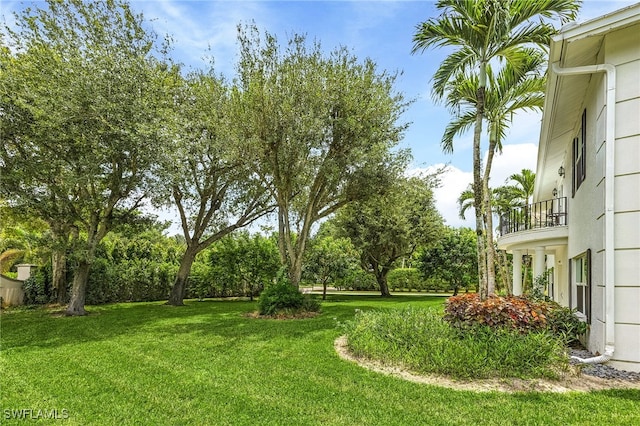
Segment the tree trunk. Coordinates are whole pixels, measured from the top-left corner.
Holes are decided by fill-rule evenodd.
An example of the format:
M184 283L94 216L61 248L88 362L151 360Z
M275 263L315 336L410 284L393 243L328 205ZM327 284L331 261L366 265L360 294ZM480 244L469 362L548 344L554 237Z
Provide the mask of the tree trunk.
M182 306L184 305L183 301L185 296L188 277L197 252L194 248L188 247L185 252L182 259L168 300L166 305L178 306Z
M484 246L485 235L484 232L483 203L483 187L481 173L481 141L482 123L484 112L484 99L486 80L486 64L480 64L479 85L477 92L476 119L474 127L473 158L473 175L474 205L476 221L476 234L477 238L479 285L481 298L486 299L487 295L486 256Z
M323 291L322 300L326 300L327 287L327 283L325 280L323 283Z
M79 261L79 263L74 273L71 296L70 301L65 315L76 316L87 315L84 307L86 298L86 290L89 272L91 264L86 260Z
M528 254L523 258L525 259L523 263L523 269L522 288L523 294L527 292L529 283L528 284L529 266L529 262L530 258Z
M486 240L486 255L487 295L491 296L495 294L495 262L496 254L493 239L492 194L489 185L492 164L498 139L497 130L492 125L491 130L487 161L483 178L483 197Z
M60 304L65 304L67 297L66 267L66 254L64 249L55 249L52 254L52 286L56 294L56 301Z
M485 248L485 233L484 231L485 221L483 213L483 208L482 185L480 181L476 181L476 174L474 170L474 185L473 183L474 197L475 223L476 229L476 244L478 260L478 268L479 290L483 301L487 295L486 255ZM480 167L479 157L478 155L477 167ZM474 169L476 169L476 163L474 160Z
M247 280L245 282L248 289L250 301L253 301L254 299L254 286L253 281Z
M376 270L376 279L380 289L382 298L383 297L390 297L392 296L389 290L388 284L387 281L387 276L388 270L384 267L382 271Z
M487 287L487 295L491 296L495 295L495 260L496 256L495 247L493 240L493 226L491 206L489 201L486 205L486 253Z
M299 288L302 276L302 257L303 253L295 253L294 256L295 258L289 272L289 276L291 283L294 287Z

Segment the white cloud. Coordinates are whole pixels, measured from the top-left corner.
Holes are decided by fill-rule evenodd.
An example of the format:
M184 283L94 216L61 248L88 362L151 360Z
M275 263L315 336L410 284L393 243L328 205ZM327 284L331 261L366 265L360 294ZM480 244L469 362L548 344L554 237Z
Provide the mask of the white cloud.
M522 144L516 144L504 145L502 154L498 154L494 155L490 184L493 188L504 185L507 178L512 174L519 173L523 169L529 169L535 172L537 160L537 145L532 143L526 143Z
M151 25L162 38L167 34L173 38L173 49L177 60L189 66L201 69L206 67L205 58L214 57L216 70L228 76L233 74L236 52L237 26L255 21L261 30L267 28L271 22L272 16L265 4L258 2L243 2L239 4L232 2L195 2L171 1L153 2L154 7L149 7L149 2L137 1L132 2L133 7L143 10L145 19L151 21Z
M465 172L451 165L440 164L436 164L425 168L415 168L408 171L408 175L414 176L424 174L432 174L440 170L444 170L440 177L441 185L433 191L436 203L436 207L445 220L447 225L455 227L465 226L474 228L473 211L468 211L466 219L461 219L458 214L459 210L457 200L460 195L468 186L473 180L472 172Z
M408 170L407 175L431 174L443 168L444 172L441 176L441 185L433 191L436 202L436 207L443 217L447 225L455 227L465 226L475 228L474 210L469 210L466 215L466 219L461 219L458 214L459 210L457 199L473 180L472 171L465 171L455 166L442 164L437 164L424 168L415 168ZM526 168L535 171L537 158L537 146L531 142L524 144L518 144L504 145L502 154L494 156L491 178L491 182L494 187L504 185L506 179L511 175L517 173Z

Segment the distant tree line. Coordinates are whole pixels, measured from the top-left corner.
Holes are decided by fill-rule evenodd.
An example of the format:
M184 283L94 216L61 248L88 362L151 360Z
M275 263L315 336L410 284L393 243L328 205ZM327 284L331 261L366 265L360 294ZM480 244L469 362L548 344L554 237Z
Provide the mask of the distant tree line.
M163 233L164 224L147 220L150 226L140 229L133 227L123 227L108 234L99 244L87 287L86 304L98 304L120 302L166 300L169 296L185 245L182 236L168 236ZM234 297L255 298L271 283L282 269L277 246L277 234L250 233L243 231L228 235L201 252L196 258L186 283L185 297L194 299ZM412 255L397 260L390 269L387 278L388 288L393 291L453 292L475 290L477 283L473 262L475 258L473 232L468 229L443 228L443 233L436 242L425 246L418 246ZM348 238L336 236L341 233L330 220L311 239L306 254L301 282L302 286L326 289L381 292L375 271L363 267L360 260L363 256ZM58 302L58 295L53 284L51 259L47 258L34 272L33 276L25 283L26 304L45 304ZM66 268L68 276L66 280L70 284L75 266L70 262Z

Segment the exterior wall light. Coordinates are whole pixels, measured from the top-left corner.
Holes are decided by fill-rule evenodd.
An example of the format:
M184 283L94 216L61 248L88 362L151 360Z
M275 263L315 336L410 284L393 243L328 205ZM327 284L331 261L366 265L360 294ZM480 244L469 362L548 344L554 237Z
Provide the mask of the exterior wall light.
M552 192L552 194L554 198L557 197L558 193L558 191L555 187Z
M565 173L565 170L563 166L560 166L559 170L558 168L558 173L560 177L564 177Z

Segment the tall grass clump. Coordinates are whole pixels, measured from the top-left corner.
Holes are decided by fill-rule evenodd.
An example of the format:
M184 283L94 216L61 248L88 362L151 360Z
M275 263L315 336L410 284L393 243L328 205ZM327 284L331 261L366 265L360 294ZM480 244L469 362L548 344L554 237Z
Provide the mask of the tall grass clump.
M347 335L349 348L354 355L383 362L392 365L400 365L418 373L441 374L460 379L499 378L558 378L561 371L567 368L568 362L563 341L545 330L523 334L513 330L482 327L464 330L456 329L442 319L441 315L433 310L408 308L396 310L357 312L355 318L343 325Z

